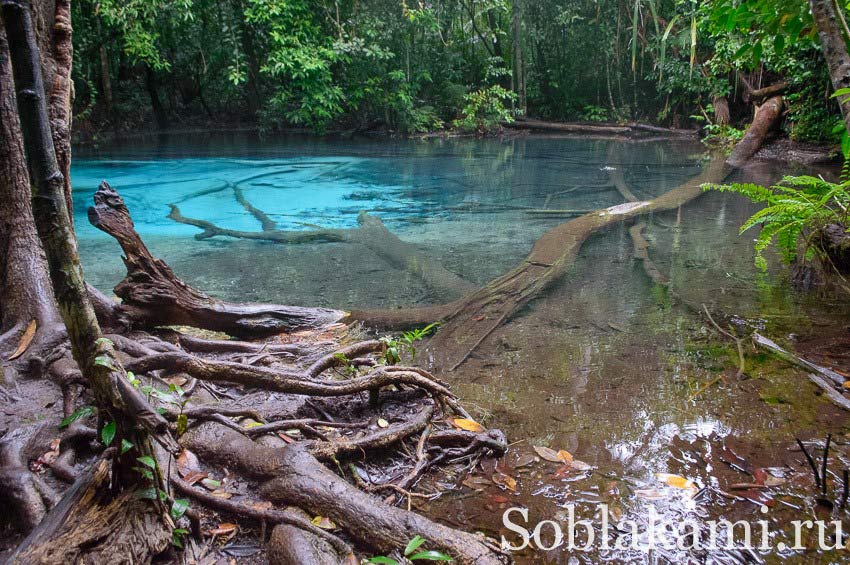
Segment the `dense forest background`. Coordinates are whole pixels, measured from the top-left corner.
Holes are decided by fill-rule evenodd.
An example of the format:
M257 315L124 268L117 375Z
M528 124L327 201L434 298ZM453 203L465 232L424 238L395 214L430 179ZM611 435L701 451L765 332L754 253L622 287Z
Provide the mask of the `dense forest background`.
M788 83L786 129L794 139L822 143L838 141L841 118L806 0L439 0L431 2L388 0L82 0L74 3L75 47L74 70L76 129L89 137L151 124L159 128L199 125L257 125L265 130L283 127L362 130L385 129L407 133L454 127L482 130L519 115L555 120L598 121L638 120L677 127L703 127L710 134L737 135L727 124L748 124L753 110L746 93L782 81Z

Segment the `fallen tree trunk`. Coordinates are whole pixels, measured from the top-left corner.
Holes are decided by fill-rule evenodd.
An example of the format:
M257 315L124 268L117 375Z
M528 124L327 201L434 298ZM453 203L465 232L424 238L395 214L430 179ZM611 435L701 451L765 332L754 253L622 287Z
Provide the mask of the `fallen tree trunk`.
M115 292L122 300L121 315L134 324L145 326L170 325L185 325L222 332L238 337L252 338L322 326L338 321L345 314L337 310L263 304L236 304L217 300L188 285L178 278L166 263L153 257L137 233L127 208L119 194L103 181L94 196L95 205L89 209L89 220L96 227L116 238L123 250L127 275L115 288Z
M553 122L524 118L519 118L512 122L503 124L509 128L545 132L580 134L597 134L621 136L626 136L638 134L644 132L659 134L669 136L695 136L696 132L692 130L674 129L633 122L625 124L596 124Z
M176 205L171 205L171 211L168 217L177 222L195 226L203 230L195 239L205 239L217 236L268 241L287 244L331 242L342 242L359 244L365 246L393 267L409 272L424 282L427 287L442 299L452 299L475 290L475 286L444 267L436 260L421 252L413 245L403 241L389 231L380 219L361 211L357 219L359 227L348 229L334 229L318 228L304 231L290 230L279 230L268 225L266 214L252 206L239 192L236 199L263 224L263 232L249 232L222 228L208 221L184 217Z
M757 107L755 116L743 139L736 145L726 162L732 167L741 167L752 158L762 145L767 134L776 124L781 114L784 104L783 98L778 95L765 101L763 105Z
M744 94L744 98L746 102L757 102L782 94L788 87L788 83L784 81L780 81L780 82L758 89L751 90L747 89Z

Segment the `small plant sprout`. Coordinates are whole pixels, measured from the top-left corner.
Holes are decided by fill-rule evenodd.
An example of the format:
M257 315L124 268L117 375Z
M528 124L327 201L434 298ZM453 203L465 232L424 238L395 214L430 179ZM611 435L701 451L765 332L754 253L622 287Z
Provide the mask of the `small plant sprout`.
M441 552L434 550L416 551L428 540L418 535L417 535L409 541L403 551L403 555L405 559L411 562L420 561L432 561L451 562L453 559L449 556ZM400 565L399 561L387 556L376 556L364 561L367 563L373 564L396 565Z
M401 355L404 353L410 353L411 362L415 359L417 351L414 344L427 336L438 327L439 323L433 323L421 328L415 329L405 332L398 338L388 337L381 338L388 345L384 355L385 361L388 365L393 365L401 362Z

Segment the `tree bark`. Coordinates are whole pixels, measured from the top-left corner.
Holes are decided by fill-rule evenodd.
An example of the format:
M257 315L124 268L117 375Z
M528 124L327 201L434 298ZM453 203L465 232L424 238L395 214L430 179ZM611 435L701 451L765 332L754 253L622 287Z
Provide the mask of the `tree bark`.
M736 145L726 162L731 166L740 167L750 160L761 147L767 134L775 127L781 115L784 104L782 96L776 96L769 99L761 106L757 107L755 116L743 139Z
M823 53L828 67L833 87L836 91L842 89L850 88L850 56L845 42L839 27L838 16L832 0L809 0L811 11L817 28ZM838 98L844 121L845 127L850 133L850 96L845 95Z
M730 111L728 99L724 96L717 96L713 98L713 104L715 116L715 123L722 126L730 124Z
M93 308L89 300L77 251L76 237L70 224L66 202L65 179L58 162L53 142L35 32L27 0L2 0L2 12L12 65L21 130L32 189L32 205L35 225L47 259L54 294L69 338L74 359L93 390L96 401L104 416L117 422L117 442L126 439L136 447L117 457L115 485L136 484L140 478L131 468L139 454L153 454L149 432L166 438L167 422L150 407L139 391L131 386L110 342L103 339Z
M178 278L166 263L153 257L135 230L128 209L117 192L104 181L95 194L95 205L89 209L89 220L93 225L116 238L123 249L127 275L115 288L115 294L122 299L121 312L130 322L149 326L162 325L184 325L224 332L237 337L259 337L307 328L314 328L337 321L345 314L337 310L261 304L234 304L217 300L188 285Z
M60 323L47 268L46 260L35 228L29 196L29 182L17 110L5 31L0 28L0 203L0 303L0 336L9 332L9 345L15 347L20 333L31 320L35 320L39 329ZM0 344L0 353L7 353L2 350L4 344Z

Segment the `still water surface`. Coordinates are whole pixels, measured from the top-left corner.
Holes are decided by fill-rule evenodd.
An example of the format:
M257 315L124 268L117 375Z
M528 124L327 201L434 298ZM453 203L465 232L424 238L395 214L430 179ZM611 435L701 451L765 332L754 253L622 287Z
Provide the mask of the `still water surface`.
M827 431L843 434L845 422L800 374L750 350L745 378L736 380L737 351L717 338L696 311L703 304L792 346L816 339L819 332L846 324L850 310L840 301L797 294L786 285L787 271L777 264L765 275L752 267L751 234L738 235L737 228L755 209L737 196L711 193L677 211L649 217L645 231L655 263L671 279L671 294L653 287L632 257L628 230L619 226L589 239L576 265L558 286L492 335L481 352L447 378L483 422L503 429L516 444L497 469L490 463L456 491L429 505L424 511L459 525L499 534L503 510L512 506L529 507L530 521L566 519L566 507L575 503L578 516L591 519L598 503L609 504L615 515L647 524L650 505L668 522L726 517L752 521L767 519L780 531L790 519L810 518L814 510L813 488L800 454L791 450L794 436L823 437ZM536 238L568 217L535 214L528 210L591 210L622 203L622 197L609 183L609 168L619 169L638 199L652 199L699 173L703 147L683 141L634 143L536 136L509 140L320 140L305 138L261 140L247 133L163 138L76 152L74 161L75 217L87 279L106 292L124 276L118 245L89 225L84 214L99 181L106 179L123 194L139 230L154 254L166 260L183 279L220 298L353 308L434 304L443 301L416 278L389 265L364 246L348 243L277 244L221 238L195 240L198 229L168 220L169 204L177 204L184 216L207 220L227 229L260 231L260 224L234 199L233 182L283 230L354 227L361 209L380 217L391 231L470 282L482 284L508 270L526 255ZM698 551L656 550L652 552L594 549L587 553L527 552L520 558L532 562L696 562L706 557ZM594 470L572 473L533 458L532 444L567 450ZM761 475L765 468L782 483L769 489L732 489ZM698 497L659 480L658 473L681 475L694 482ZM713 553L716 562L777 559L779 554ZM763 164L746 175L765 183L790 170ZM845 438L841 434L830 465L846 468ZM502 473L517 479L516 491L505 488Z

